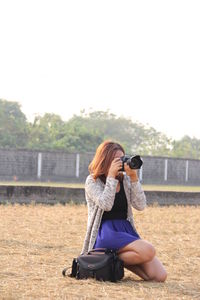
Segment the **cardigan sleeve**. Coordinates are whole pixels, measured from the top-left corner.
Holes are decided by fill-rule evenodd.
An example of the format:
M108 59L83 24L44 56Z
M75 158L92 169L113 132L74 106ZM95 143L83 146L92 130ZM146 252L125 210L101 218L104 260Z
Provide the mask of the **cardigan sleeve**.
M107 177L105 186L98 180L95 181L92 176L93 175L89 175L86 180L85 186L86 200L90 200L92 201L99 207L105 211L109 211L111 210L114 203L115 196L118 180L114 178L110 177Z
M141 185L139 181L133 182L131 182L131 180L129 176L125 175L125 176L127 180L128 185L130 194L130 201L132 206L136 209L142 211L146 206L146 197Z
M131 203L134 208L141 211L142 209L143 211L146 206L146 197L143 190L141 185L139 181L135 182L131 182Z

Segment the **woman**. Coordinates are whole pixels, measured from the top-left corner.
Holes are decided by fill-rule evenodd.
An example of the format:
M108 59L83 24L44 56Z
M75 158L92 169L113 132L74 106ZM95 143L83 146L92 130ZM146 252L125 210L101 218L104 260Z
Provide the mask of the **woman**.
M124 172L121 172L122 166L122 162L120 158L125 155L125 151L120 144L109 141L105 141L97 148L95 156L89 166L90 175L87 177L85 185L85 192L88 209L88 219L87 230L82 253L89 251L94 248L105 248L117 250L120 259L124 260L124 266L145 280L153 280L161 282L166 280L167 274L162 264L155 255L155 249L149 242L142 240L135 228L133 218L132 207L138 210L143 210L146 205L146 197L138 180L137 171L131 168L125 163L124 166Z

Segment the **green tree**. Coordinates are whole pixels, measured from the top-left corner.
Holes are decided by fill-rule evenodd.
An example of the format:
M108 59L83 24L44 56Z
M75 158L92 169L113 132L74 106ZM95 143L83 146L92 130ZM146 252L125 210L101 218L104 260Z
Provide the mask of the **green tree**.
M28 138L29 134L29 130L28 121L27 123L26 117L23 113L20 108L20 105L16 102L12 102L1 99L0 100L0 147L9 148L23 148L27 146Z
M133 154L164 156L182 157L189 158L200 159L200 140L186 136L177 141L173 141L162 133L157 131L153 128L131 120L124 117L118 117L114 114L107 111L93 111L87 112L83 109L79 115L75 115L67 121L63 121L59 115L46 113L44 116L36 116L33 123L28 123L25 116L21 110L20 105L16 102L12 102L0 99L0 147L39 149L56 149L64 150L70 152L94 152L99 144L107 138L120 143L124 148L126 153Z
M85 151L94 152L97 146L105 139L110 139L122 144L127 153L134 153L149 154L159 153L163 155L168 155L170 140L164 135L151 128L147 128L141 124L132 121L132 120L122 117L118 117L108 111L95 111L87 113L83 109L79 116L75 115L66 123L65 130L65 136L58 142L60 146L71 151Z
M153 127L146 127L143 132L141 132L142 137L142 141L138 150L140 152L144 155L161 156L169 156L171 155L172 143L172 139L169 138L164 134L155 130Z
M65 136L64 130L65 124L64 120L63 122L61 118L61 117L55 114L51 114L47 113L43 116L36 116L34 120L33 124L30 124L30 134L29 139L28 148L35 149L55 149L59 148L57 144L57 142Z
M175 139L173 142L173 147L171 152L171 156L178 157L188 158L191 159L191 158L196 159L200 159L200 140L196 138L192 138L186 135L181 139L177 141Z

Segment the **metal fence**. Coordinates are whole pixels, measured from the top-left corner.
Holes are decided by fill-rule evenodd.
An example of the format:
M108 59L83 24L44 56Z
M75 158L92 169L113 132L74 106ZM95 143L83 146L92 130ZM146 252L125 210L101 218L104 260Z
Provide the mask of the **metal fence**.
M86 177L88 174L88 166L94 155L94 153L69 153L58 151L37 151L27 150L5 149L0 149L0 180L3 181L13 180L20 181L44 181L67 182L84 182ZM147 184L163 184L186 185L200 185L200 160L183 159L177 158L161 157L143 156L142 158L144 163L142 167L139 171L139 177L141 182Z

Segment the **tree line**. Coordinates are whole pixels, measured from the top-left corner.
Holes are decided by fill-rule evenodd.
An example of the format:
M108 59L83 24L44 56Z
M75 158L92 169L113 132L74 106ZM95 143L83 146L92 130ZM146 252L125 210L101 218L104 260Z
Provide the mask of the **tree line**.
M106 139L110 139L120 143L128 154L135 154L157 156L164 156L200 159L200 140L194 137L184 136L179 140L173 140L162 133L157 131L152 126L147 126L124 117L118 117L114 114L107 111L93 111L87 112L83 109L79 115L75 115L67 121L63 121L59 115L47 113L42 116L35 116L33 123L28 121L18 102L12 102L0 99L0 148L8 148L40 150L62 150L68 152L95 152L97 146Z

